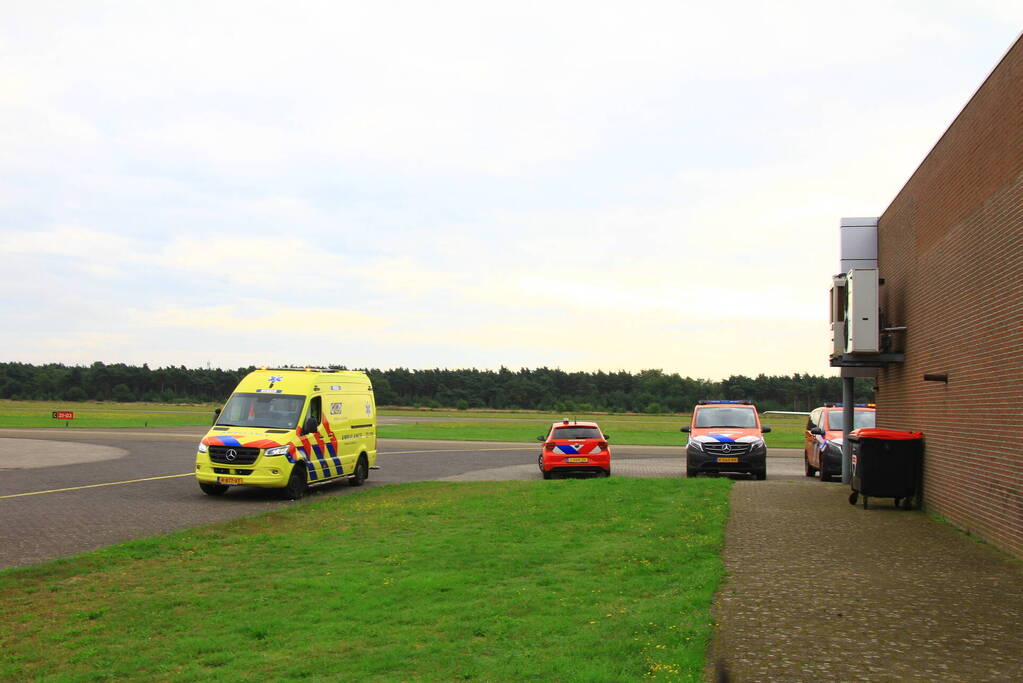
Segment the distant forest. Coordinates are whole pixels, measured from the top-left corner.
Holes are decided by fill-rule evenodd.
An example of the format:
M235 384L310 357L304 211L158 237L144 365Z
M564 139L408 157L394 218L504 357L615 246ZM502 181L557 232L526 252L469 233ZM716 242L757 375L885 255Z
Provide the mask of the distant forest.
M546 368L512 370L442 369L413 370L398 368L389 370L365 369L374 384L377 405L465 409L523 409L534 410L663 413L688 412L699 399L752 400L760 410L808 410L829 401L841 401L841 380L837 377L797 374L789 376L733 376L721 381L695 379L656 370L604 372L570 372ZM188 403L225 401L240 379L254 367L233 370L174 367L157 368L96 362L87 367L47 364L0 363L0 398L19 400L43 400ZM873 379L856 379L856 402L872 402Z

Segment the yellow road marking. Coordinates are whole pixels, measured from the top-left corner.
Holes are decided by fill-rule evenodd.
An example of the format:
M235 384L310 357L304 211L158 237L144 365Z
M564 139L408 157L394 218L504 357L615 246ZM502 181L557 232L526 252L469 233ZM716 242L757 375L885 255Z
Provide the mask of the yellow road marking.
M188 473L144 478L115 482L111 482L49 490L12 494L0 496L0 499L28 496L92 488L109 486L147 481L157 480L187 476L194 476L193 472Z
M20 497L85 489L157 480L187 476L194 476L194 471L182 474L169 475L95 484L49 490L4 495L0 496L0 499ZM431 453L455 450L466 452L521 450L533 450L533 447L510 447L506 448L498 448L480 449L476 448L458 449L442 449L388 452L382 453L384 455L409 454Z

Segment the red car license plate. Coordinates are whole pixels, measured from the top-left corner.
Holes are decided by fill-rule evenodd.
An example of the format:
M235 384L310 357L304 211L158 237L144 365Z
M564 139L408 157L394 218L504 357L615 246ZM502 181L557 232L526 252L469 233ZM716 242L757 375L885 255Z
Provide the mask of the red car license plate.
M584 457L569 457L564 460L569 463L583 463L588 462L588 458Z

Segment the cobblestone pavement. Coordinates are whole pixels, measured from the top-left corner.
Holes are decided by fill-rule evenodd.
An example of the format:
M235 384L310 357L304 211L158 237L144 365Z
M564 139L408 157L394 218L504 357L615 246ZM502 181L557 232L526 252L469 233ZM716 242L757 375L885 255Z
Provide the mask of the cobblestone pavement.
M724 556L729 577L716 598L715 619L719 623L710 661L724 660L734 681L1023 681L1023 564L921 512L894 509L891 499L871 499L870 510L848 504L849 486L811 481L736 482Z

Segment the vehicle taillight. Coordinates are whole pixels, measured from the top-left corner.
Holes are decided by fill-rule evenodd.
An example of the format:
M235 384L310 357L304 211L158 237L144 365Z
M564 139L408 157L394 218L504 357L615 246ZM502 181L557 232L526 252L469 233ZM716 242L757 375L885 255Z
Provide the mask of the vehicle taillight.
M598 441L597 445L599 449L604 450L608 448L608 442L606 441Z
M549 450L553 450L555 446L556 445L552 442L549 442L545 443L545 449Z

